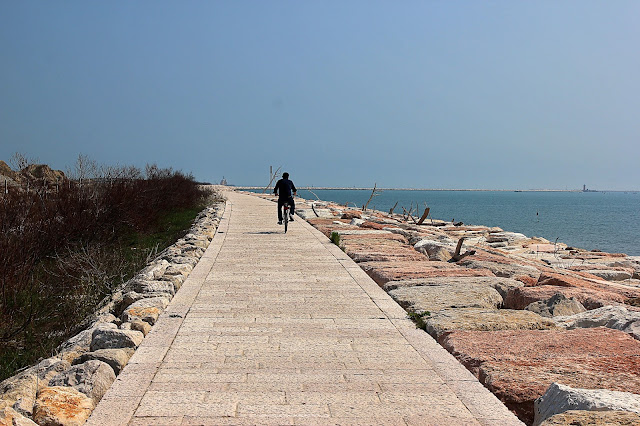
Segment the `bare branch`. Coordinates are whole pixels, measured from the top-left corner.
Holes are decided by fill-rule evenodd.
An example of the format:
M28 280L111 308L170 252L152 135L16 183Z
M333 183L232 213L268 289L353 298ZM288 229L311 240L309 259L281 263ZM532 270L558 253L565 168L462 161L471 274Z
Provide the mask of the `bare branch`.
M310 189L306 189L313 194L316 198L317 200L321 200L320 199L317 194L310 190Z
M372 192L368 200L364 206L363 205L362 211L366 211L369 204L374 197L380 195L381 191L379 190L377 190L377 185L375 182L373 187Z
M271 174L269 184L264 188L262 193L265 193L271 186L273 182L278 175L279 171L281 170L282 166L278 167L275 173Z
M392 215L393 215L393 212L397 206L398 205L398 201L397 201L394 206L390 209L389 214Z
M21 171L29 166L33 164L37 164L38 160L37 158L28 157L28 156L24 154L19 152L15 152L12 156L9 161L16 171Z

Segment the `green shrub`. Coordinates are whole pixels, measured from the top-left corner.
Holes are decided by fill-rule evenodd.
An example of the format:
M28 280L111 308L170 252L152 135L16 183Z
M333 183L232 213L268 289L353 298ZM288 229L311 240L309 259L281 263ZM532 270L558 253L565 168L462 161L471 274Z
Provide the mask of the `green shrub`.
M411 320L415 323L417 328L419 328L423 330L426 330L426 325L425 318L429 317L431 315L429 311L426 311L421 313L413 312L408 312L408 315Z

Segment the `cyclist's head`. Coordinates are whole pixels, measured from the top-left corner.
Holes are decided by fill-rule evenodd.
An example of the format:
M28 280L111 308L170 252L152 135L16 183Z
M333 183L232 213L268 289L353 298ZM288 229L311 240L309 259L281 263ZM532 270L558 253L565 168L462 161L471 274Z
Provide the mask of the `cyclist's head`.
M284 179L288 179L289 175L289 173L285 172L282 174L282 176Z

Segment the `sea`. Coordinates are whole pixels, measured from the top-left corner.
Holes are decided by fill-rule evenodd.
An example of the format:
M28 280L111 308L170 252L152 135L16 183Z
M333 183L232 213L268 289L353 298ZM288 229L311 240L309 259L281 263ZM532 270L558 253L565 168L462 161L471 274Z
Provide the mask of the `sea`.
M421 215L426 204L430 209L430 217L434 219L451 220L469 225L497 226L506 231L518 232L531 237L536 236L586 250L599 250L612 253L624 253L634 256L640 256L640 192L516 191L458 191L436 190L382 190L370 202L368 208L387 212L397 203L394 212L402 213L402 206L408 211L413 206L413 217ZM315 200L317 196L321 200L362 207L371 196L372 190L350 189L300 189L297 194L306 199Z

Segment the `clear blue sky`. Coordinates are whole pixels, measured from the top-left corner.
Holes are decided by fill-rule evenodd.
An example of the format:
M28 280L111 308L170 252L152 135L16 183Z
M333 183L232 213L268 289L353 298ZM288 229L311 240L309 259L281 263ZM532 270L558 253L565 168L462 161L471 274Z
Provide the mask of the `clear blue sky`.
M154 163L190 172L201 181L219 181L223 176L236 185L266 184L269 166L284 166L298 186L370 186L440 188L551 188L640 189L640 24L640 1L328 1L79 1L0 1L0 159L7 161L16 150L62 170L72 165L80 152L104 164L139 165Z

